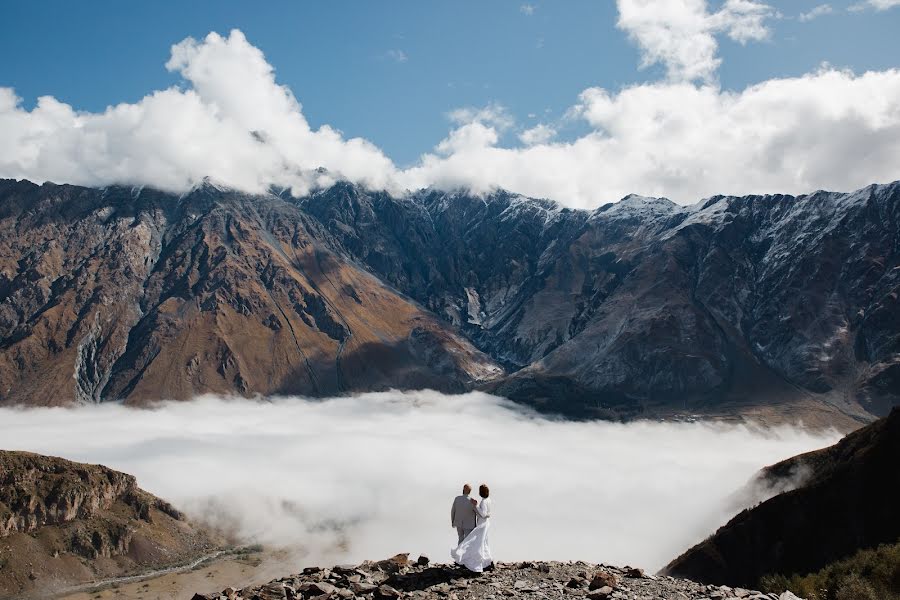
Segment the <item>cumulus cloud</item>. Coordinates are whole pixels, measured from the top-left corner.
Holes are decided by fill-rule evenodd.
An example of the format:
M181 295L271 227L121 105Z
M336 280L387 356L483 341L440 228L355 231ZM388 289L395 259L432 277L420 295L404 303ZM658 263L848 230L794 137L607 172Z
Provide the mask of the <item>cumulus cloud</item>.
M447 114L448 119L458 126L443 140L434 149L441 155L449 156L496 145L500 137L500 133L513 126L514 120L504 106L493 103L481 108L469 107L454 109ZM423 180L421 185L427 185Z
M330 182L315 170L324 165L336 176L349 178L376 187L392 187L394 164L374 145L360 138L346 139L329 125L312 130L291 90L275 82L274 71L260 50L249 43L241 31L233 30L226 38L211 32L202 42L189 38L173 46L166 68L181 75L190 87L184 90L174 87L152 93L136 103L112 106L102 113L84 113L49 96L40 97L34 110L24 111L11 88L0 88L0 172L3 176L91 185L117 183L145 184L181 192L206 176L248 191L264 191L271 183L291 187L302 194L313 186Z
M540 124L525 130L519 134L519 138L522 143L528 146L532 146L538 144L545 144L552 140L557 134L556 130L552 127L541 122Z
M707 0L617 0L619 14L618 25L641 49L643 67L660 63L666 67L668 78L673 81L711 81L722 60L717 55L717 35L723 34L740 43L768 38L770 31L765 22L776 13L769 5L753 0L727 0L717 12L709 13Z
M527 16L532 16L536 9L536 5L527 3L520 6L520 11Z
M118 104L98 113L82 112L47 95L32 110L25 110L11 88L0 88L0 176L101 186L116 183L149 185L181 193L206 176L238 189L259 193L272 184L291 188L298 195L341 178L398 194L423 187L467 188L480 193L500 187L528 195L551 198L571 207L592 208L636 192L690 204L711 194L803 193L818 189L849 190L897 178L900 158L900 70L857 73L825 67L801 77L768 80L741 90L723 90L713 77L718 66L717 35L744 41L767 37L767 21L774 16L767 4L749 0L729 0L713 13L704 0L619 0L619 24L640 46L646 64L663 62L669 79L611 90L595 86L583 91L568 114L590 130L575 139L559 139L552 124L541 124L517 133L520 144L504 145L504 133L516 128L512 115L501 104L457 109L447 114L453 125L447 136L408 168L400 169L379 148L362 138L349 138L328 125L312 129L295 94L276 81L274 69L240 31L175 44L166 68L182 76L184 84L152 93L137 102Z
M834 11L830 4L821 4L806 12L801 13L798 17L798 20L802 22L807 22L815 19L821 16L832 14Z
M484 107L466 107L454 109L447 114L447 116L451 122L462 126L475 123L479 123L495 127L501 131L510 127L514 124L514 119L507 109L502 105L498 103L491 103Z
M754 497L736 505L734 495L762 465L835 442L838 436L786 428L764 431L734 425L638 423L577 423L548 420L517 409L505 401L478 392L454 397L424 391L407 393L391 392L320 401L290 398L261 402L203 397L190 402L163 404L153 410L137 410L114 404L66 409L0 410L4 431L3 446L107 465L137 475L140 486L174 502L193 516L232 527L242 539L303 549L306 564L353 562L405 552L423 552L443 562L456 535L449 527L449 503L464 482L489 482L496 504L491 543L499 560L576 559L640 565L654 570L709 533Z
M872 182L896 179L900 157L900 70L861 74L827 68L802 77L769 80L739 92L726 91L713 84L655 83L627 87L616 93L599 87L585 90L573 112L591 126L592 132L571 142L508 149L496 146L497 130L484 124L478 132L466 131L466 144L458 143L455 151L446 156L431 153L404 175L443 186L468 186L481 191L497 185L531 195L555 198L573 206L594 207L634 192L688 203L712 194L801 193L817 189L856 189Z

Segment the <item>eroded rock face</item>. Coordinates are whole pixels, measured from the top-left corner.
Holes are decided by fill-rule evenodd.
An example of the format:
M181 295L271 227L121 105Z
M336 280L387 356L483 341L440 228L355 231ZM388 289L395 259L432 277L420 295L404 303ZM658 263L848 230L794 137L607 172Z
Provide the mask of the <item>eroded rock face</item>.
M83 465L74 466L66 461L29 453L0 451L0 537L16 532L28 533L46 525L55 525L95 516L100 510L108 510L118 499L134 497L137 489L134 477L101 466Z
M400 198L342 183L302 198L280 195L249 196L206 183L182 196L118 187L103 190L0 181L0 403L46 404L189 397L201 393L333 395L352 391L430 387L448 391L482 388L546 410L577 416L616 418L674 413L781 415L826 424L838 417L857 424L887 413L900 396L900 183L869 187L850 194L818 192L807 196L716 197L686 208L665 200L633 196L588 212L501 191L483 197L426 190Z
M218 534L190 522L167 502L140 489L133 476L98 465L82 464L58 458L23 452L0 451L0 598L43 598L53 596L55 591L86 582L122 576L189 561L211 553L226 543Z
M177 520L183 519L183 515L168 503L145 492L138 488L134 477L102 466L76 463L62 459L24 452L0 451L0 538L15 533L30 533L42 527L89 520L112 508L114 504L119 503L132 509L134 518L151 522L151 508L159 510ZM76 545L80 547L92 546L106 555L127 552L127 532L123 530L112 535L96 537L80 535Z
M642 570L579 562L536 562L498 563L493 570L478 575L458 566L406 560L406 554L391 559L352 566L336 566L332 568L309 567L298 574L274 580L264 585L248 587L240 590L229 588L219 593L193 595L193 600L284 600L301 598L393 600L403 598L455 600L511 597L539 599L558 598L586 598L590 600L695 600L705 599L785 600L794 599L793 595L766 594L747 589L699 584L689 580L663 576L645 575Z

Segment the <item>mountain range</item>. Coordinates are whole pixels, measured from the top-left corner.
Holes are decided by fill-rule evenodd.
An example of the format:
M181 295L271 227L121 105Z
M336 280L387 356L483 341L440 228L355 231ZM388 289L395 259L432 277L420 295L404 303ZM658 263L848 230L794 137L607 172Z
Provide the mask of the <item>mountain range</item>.
M631 196L588 212L503 191L482 194L423 190L400 197L343 182L300 198L283 189L249 195L205 180L183 195L126 186L92 188L0 179L0 404L54 405L119 400L135 405L162 398L185 399L200 393L322 396L392 388L433 388L454 393L479 388L546 411L574 417L620 418L695 414L854 427L888 413L900 400L900 182L870 186L852 193L817 192L809 195L716 196L687 207L663 199Z

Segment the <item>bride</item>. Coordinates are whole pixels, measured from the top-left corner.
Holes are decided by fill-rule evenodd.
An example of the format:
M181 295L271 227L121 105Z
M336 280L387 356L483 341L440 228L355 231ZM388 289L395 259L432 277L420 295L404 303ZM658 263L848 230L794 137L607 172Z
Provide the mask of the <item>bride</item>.
M491 512L491 501L489 497L489 487L483 483L479 488L479 494L482 499L479 503L472 499L477 518L477 524L474 530L451 552L451 556L456 563L464 566L470 570L478 573L493 567L493 560L489 546L488 535Z

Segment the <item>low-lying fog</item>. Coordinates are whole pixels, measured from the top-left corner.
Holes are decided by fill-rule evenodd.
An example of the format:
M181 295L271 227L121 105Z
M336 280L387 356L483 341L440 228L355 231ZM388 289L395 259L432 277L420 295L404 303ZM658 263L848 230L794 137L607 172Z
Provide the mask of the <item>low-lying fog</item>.
M456 535L449 523L450 503L465 482L490 484L494 501L491 542L497 560L543 559L582 560L658 568L726 521L739 507L757 500L734 495L763 465L835 442L840 435L787 428L761 431L739 426L639 422L631 424L559 422L521 411L503 400L480 393L452 396L426 391L377 393L322 401L286 398L265 402L202 397L190 402L165 403L150 411L110 404L66 409L0 409L0 446L102 464L136 475L141 487L173 502L194 517L235 528L243 540L303 548L303 564L359 562L404 552L428 554L433 560L446 561Z

